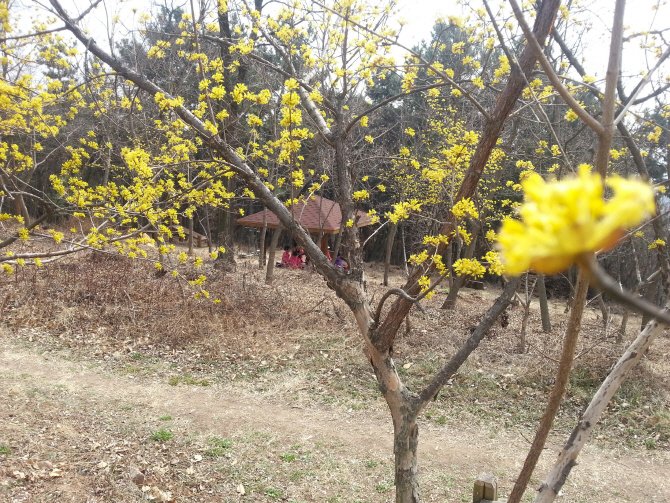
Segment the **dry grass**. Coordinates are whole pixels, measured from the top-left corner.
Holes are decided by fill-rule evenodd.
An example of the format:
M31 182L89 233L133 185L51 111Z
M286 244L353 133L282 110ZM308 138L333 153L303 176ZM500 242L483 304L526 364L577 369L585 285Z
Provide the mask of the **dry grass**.
M199 360L215 365L225 362L229 375L267 393L284 380L283 371L301 370L314 385L302 390L328 402L343 401L358 408L378 404L378 394L362 355L353 318L316 273L276 270L275 286L267 287L255 260L241 259L234 274L213 269L211 263L197 270L182 266L179 271L188 277L206 274L211 298L221 298L220 304L195 299L169 275L157 276L149 263L87 252L76 261L62 261L39 270L24 270L15 275L4 310L4 323L15 331L22 328L40 328L28 337L48 338L51 343L100 356L113 355L131 360L124 369L138 367L137 354L145 358L197 354ZM553 332L542 333L538 310L531 310L528 337L529 350L518 355L516 334L521 324L522 308L509 308L510 327L495 326L435 405L442 418L441 403L455 421L492 416L502 409L515 411L515 417L528 426L540 415L545 396L551 387L567 318L561 304L552 305ZM460 346L496 296L495 286L485 291L465 290L455 311L440 310L443 294L430 301L428 314L412 311L410 334L402 333L394 348L399 371L411 389L419 389ZM621 413L608 424L617 441L623 436L633 445L668 448L669 433L668 337L663 336L623 387L611 410ZM595 310L587 310L564 414L558 420L559 429L568 428L616 360L622 348L614 343L617 319L606 329ZM200 383L210 380L195 362L179 361L182 374L170 376L174 383ZM367 286L374 299L382 295L380 267L370 265ZM344 385L329 387L333 371L355 376ZM628 341L635 335L636 317L629 321ZM402 283L402 275L396 271L392 281ZM629 416L622 431L620 417Z
M255 261L240 260L235 273L225 273L206 265L200 270L179 269L188 276L208 275L208 291L223 301L219 304L196 300L169 276L157 277L151 264L111 256L85 253L76 260L64 260L38 270L22 270L1 285L6 304L0 316L4 327L12 334L11 344L99 367L117 376L165 385L176 393L186 390L232 389L271 404L285 404L307 410L315 407L336 415L357 414L387 416L370 369L363 356L353 317L318 275L277 269L275 285L267 287ZM218 446L207 431L194 431L171 410L156 411L155 418L147 420L146 412L119 398L105 409L102 416L86 416L69 427L96 432L100 446L116 444L141 456L150 489L154 485L185 501L238 501L237 484L243 484L250 501L388 501L392 492L390 451L349 464L350 453L334 439L308 439L293 433L278 439L270 428L227 427L231 447ZM527 354L516 353L516 335L521 324L522 308L510 308L510 327L495 326L476 352L420 420L429 431L463 431L465 425L492 439L531 437L551 387L566 317L562 303L551 306L554 329L549 335L541 331L538 311L531 310ZM662 336L612 402L594 441L603 448L624 447L648 453L670 451L670 342ZM419 389L463 342L498 293L494 287L482 292L464 290L455 311L442 311L443 293L428 302L428 313L411 312L411 333L401 335L394 349L399 372L411 389ZM621 350L614 342L618 317L606 332L595 311L588 309L568 395L556 423L556 442L566 437L579 414ZM61 456L69 468L74 458L92 469L99 501L134 501L136 487L119 482L130 468L130 461L108 462L113 449L91 449L85 437L73 433L70 443L78 447ZM51 405L54 411L34 409L2 437L24 439L25 444L6 442L14 454L4 454L18 471L37 474L31 484L40 485L50 477L30 465L30 446L44 435L43 443L57 442L53 434L39 433L59 407ZM466 497L471 481L455 467L449 476L428 469L427 501ZM33 397L52 404L67 403L69 415L94 406L83 394L75 399L52 386L35 387ZM382 294L380 268L369 266L367 290L378 300ZM176 435L160 448L150 435L163 429ZM637 319L631 319L626 340L633 338ZM512 480L516 471L500 470L500 478ZM402 283L402 275L396 270L391 278L394 286ZM106 461L111 469L93 469L101 461ZM12 398L18 408L23 395ZM126 423L112 420L119 413ZM167 414L176 419L158 421Z

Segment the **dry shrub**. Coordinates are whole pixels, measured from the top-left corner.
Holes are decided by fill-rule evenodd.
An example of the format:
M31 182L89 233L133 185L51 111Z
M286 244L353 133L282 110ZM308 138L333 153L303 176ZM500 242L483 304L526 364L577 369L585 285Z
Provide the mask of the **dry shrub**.
M248 262L242 262L236 274L225 274L213 268L211 262L198 269L189 266L180 266L179 271L188 281L204 274L208 279L206 287L211 297L207 300L194 298L195 289L174 279L170 274L158 275L151 263L108 254L86 252L39 269L21 269L11 280L12 295L5 307L9 327L41 327L71 346L94 344L112 347L122 344L126 347L149 346L165 346L181 349L194 345L216 353L223 351L277 352L289 341L282 334L293 330L304 331L322 325L324 316L330 326L337 327L346 323L343 309L332 293L323 291L323 283L318 275L302 272L278 271L276 285L268 288L263 281L264 273ZM222 301L217 304L212 302L216 297Z

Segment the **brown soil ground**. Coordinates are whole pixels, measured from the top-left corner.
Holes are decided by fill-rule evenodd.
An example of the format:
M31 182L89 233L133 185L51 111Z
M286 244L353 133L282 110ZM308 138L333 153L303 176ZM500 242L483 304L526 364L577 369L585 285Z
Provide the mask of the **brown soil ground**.
M299 272L278 271L274 286L266 288L252 263L242 262L236 272L218 276L211 270L211 291L223 299L216 308L182 298L143 269L119 272L116 261L109 261L108 274L97 277L85 267L62 264L62 270L15 278L0 327L0 502L74 501L79 502L186 501L388 502L393 500L392 425L357 341L353 319L318 277ZM542 334L535 308L531 315L528 353L514 353L521 309L511 309L508 329L496 328L421 420L420 451L422 493L425 501L470 501L473 479L482 472L497 476L502 500L509 493L524 458L547 393L564 318L562 303L552 304L553 333ZM670 502L669 340L665 335L646 357L619 398L614 400L592 443L585 448L558 502ZM397 345L400 372L412 388L420 387L461 342L497 293L492 287L484 292L465 290L454 313L430 308L427 315L413 314L411 331ZM537 487L595 387L622 347L612 343L617 317L609 329L589 310L571 387L531 486ZM369 289L381 292L378 267L370 270ZM631 319L626 339L632 338L640 319ZM441 293L427 307L436 309L445 297ZM402 283L400 271L395 270L393 282ZM532 488L524 500L533 500Z

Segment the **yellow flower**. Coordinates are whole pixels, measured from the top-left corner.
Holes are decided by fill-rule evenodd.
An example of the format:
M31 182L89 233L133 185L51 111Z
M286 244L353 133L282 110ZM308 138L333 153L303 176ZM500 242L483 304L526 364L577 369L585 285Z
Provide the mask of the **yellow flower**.
M452 52L455 54L459 54L463 53L465 42L458 42L460 43L456 43L452 44Z
M655 212L654 194L651 186L638 180L610 177L606 183L614 190L614 196L608 201L603 201L603 184L599 175L590 173L590 166L584 164L579 167L579 176L558 182L545 182L540 175L532 173L522 183L526 199L519 211L522 221L505 219L498 240L506 270L510 275L518 275L530 269L547 274L555 274L570 266L580 254L611 248L623 234L623 229L633 227Z
M461 219L467 216L469 216L475 219L479 217L478 212L473 202L469 198L465 198L457 202L452 208L452 212L456 218Z
M458 276L465 275L470 275L476 278L478 277L482 277L486 271L485 267L477 260L473 259L460 259L453 264L454 270Z
M565 119L570 122L574 121L579 118L578 117L576 113L571 109L570 109L566 112L565 117Z
M488 262L489 266L489 272L493 274L502 275L505 271L504 267L500 260L499 254L493 251L488 251L484 257L484 259Z

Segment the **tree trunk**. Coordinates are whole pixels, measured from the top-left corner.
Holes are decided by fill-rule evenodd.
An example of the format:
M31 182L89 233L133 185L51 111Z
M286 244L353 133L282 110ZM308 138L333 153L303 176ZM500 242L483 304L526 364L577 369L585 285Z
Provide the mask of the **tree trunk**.
M616 341L617 345L623 343L623 339L625 335L626 331L627 323L629 315L629 310L625 308L622 318L621 325L617 334Z
M107 156L105 162L105 168L103 173L103 177L102 184L105 188L108 184L109 177L111 166L111 157L112 149L108 147L108 151Z
M15 214L20 216L24 218L24 226L27 227L30 225L30 221L28 213L23 196L23 195L19 194L14 195L15 203Z
M259 258L259 269L262 269L265 264L266 266L265 259L266 257L265 242L267 230L267 207L265 207L263 211L263 222L261 231L260 236L260 242L259 251L260 249Z
M275 268L275 254L276 250L282 230L283 230L281 225L277 225L279 226L274 230L271 241L270 246L266 272L266 284L271 285L273 281L273 275Z
M340 249L342 241L342 237L344 226L344 219L340 225L340 228L338 233L336 237L333 253L331 256L331 261L334 263L340 251Z
M418 426L416 423L416 418L409 415L409 413L405 413L402 417L400 424L394 424L395 479L396 493L396 503L420 503L419 491L417 450L418 442Z
M191 215L188 220L188 227L189 231L188 242L188 253L189 255L193 255L193 241L194 223L192 215Z
M453 240L450 240L449 244L446 250L446 264L447 270L451 270L453 263ZM453 274L450 274L447 279L450 292L453 287L454 281ZM444 308L444 304L442 307Z
M645 288L644 296L645 300L655 304L660 281L660 275L654 281ZM642 318L641 326L640 330L644 330L644 329L651 319L651 317L648 313L643 313Z
M210 225L210 213L208 207L204 207L204 215L205 227L207 235L208 252L211 254L213 250L213 244Z
M405 238L404 225L401 229L401 233L403 252L403 256L404 272L406 277L409 276L408 266L408 262L406 250Z
M449 310L454 308L456 304L459 290L461 289L467 280L467 275L462 275L456 277L453 281L447 297L441 308ZM475 234L466 249L464 258L471 259L473 255L477 238Z
M397 229L397 224L391 223L388 237L386 246L385 261L384 274L383 285L388 287L388 278L393 245Z
M538 274L538 280L539 298L543 332L551 332L551 323L548 305L547 292L546 293L545 279L543 274Z
M525 354L526 348L526 340L527 326L529 317L531 300L529 298L524 305L524 311L519 339L518 344L518 352L521 354Z
M603 296L603 295L602 291L598 298L598 302L601 313L603 319L603 323L606 327L607 326L609 315L606 304L605 304Z

